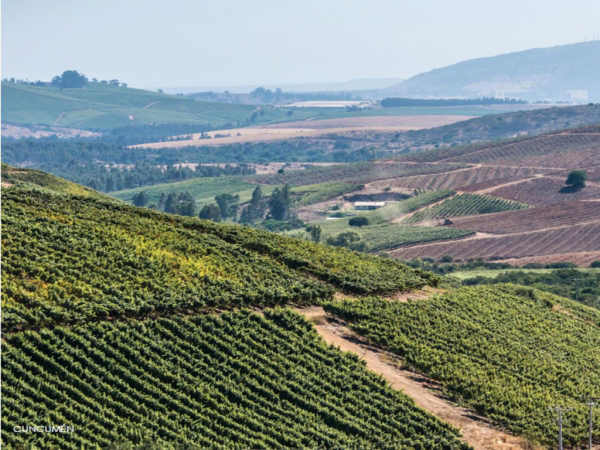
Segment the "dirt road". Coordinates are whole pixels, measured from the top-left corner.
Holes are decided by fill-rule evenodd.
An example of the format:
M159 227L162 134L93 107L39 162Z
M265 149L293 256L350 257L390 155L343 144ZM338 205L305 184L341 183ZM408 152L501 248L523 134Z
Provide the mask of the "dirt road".
M392 356L353 337L349 329L340 323L327 321L325 311L320 307L296 309L315 324L315 328L325 341L338 347L343 351L350 351L356 354L366 361L368 369L383 376L393 388L401 391L412 398L419 407L460 429L465 441L471 445L477 450L497 449L501 450L535 448L522 439L495 429L485 420L466 408L459 407L445 400L440 393L440 388L435 382L401 367L393 361Z

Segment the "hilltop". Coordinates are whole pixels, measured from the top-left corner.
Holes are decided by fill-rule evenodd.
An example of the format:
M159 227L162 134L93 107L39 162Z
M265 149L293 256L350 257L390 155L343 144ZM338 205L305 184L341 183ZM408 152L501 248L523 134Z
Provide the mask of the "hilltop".
M541 100L560 101L600 101L600 87L596 75L600 70L600 41L587 42L546 48L534 49L490 57L470 60L414 76L397 85L380 91L389 96L404 96L420 98L468 97L473 98L487 96L513 97L533 101Z

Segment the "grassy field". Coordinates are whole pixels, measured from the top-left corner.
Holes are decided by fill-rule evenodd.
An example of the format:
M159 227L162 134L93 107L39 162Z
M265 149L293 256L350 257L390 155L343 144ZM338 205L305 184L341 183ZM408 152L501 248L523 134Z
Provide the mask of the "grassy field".
M218 178L196 178L173 183L167 183L113 192L109 195L131 204L134 195L143 191L148 195L149 204L158 204L161 194L178 193L188 191L195 199L199 207L214 201L215 196L222 194L232 194L240 196L240 203L247 203L252 197L252 193L258 185L244 180L238 177L220 177ZM360 186L349 183L338 183L334 182L292 187L292 192L297 200L293 207L304 206L329 199L360 188ZM270 196L274 189L282 185L260 185L264 196Z
M253 190L258 185L247 182L237 177L220 177L218 178L195 178L174 183L167 183L114 192L109 195L132 204L132 197L143 190L148 196L149 204L158 204L161 194L178 193L188 191L194 198L198 206L210 203L214 201L215 196L222 194L236 194L240 196L240 204L251 200ZM261 186L264 195L269 195L277 186L273 185L271 186Z
M253 106L195 101L184 97L168 95L144 90L90 83L84 89L66 89L32 86L2 82L2 121L11 123L25 125L54 125L73 128L104 130L131 124L166 123L208 124L217 127L230 123L236 125L238 121L243 123L252 116L257 109ZM256 124L285 120L287 111L282 109L266 107L262 107L256 118Z

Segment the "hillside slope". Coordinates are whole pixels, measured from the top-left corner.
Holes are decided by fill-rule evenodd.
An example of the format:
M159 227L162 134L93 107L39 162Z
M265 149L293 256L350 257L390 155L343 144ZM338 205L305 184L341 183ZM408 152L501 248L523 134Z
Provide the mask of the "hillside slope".
M389 95L415 97L461 97L504 96L520 98L533 101L538 100L562 101L567 100L600 102L600 85L597 74L600 70L600 40L582 43L529 50L490 57L470 60L417 75L397 85L384 90Z
M84 89L61 89L53 87L42 87L2 82L2 121L10 124L57 126L88 130L105 130L130 125L170 123L201 124L216 127L250 120L257 109L253 106L195 101L185 97L169 95L137 89L93 83L88 83ZM285 111L266 107L261 109L262 113L255 115L255 123L266 122L285 117Z
M377 299L351 300L326 304L325 310L348 321L352 329L375 345L380 345L403 358L408 365L438 381L454 400L471 406L478 412L518 434L523 434L547 445L555 442L556 432L549 415L544 414L548 406L558 405L574 408L569 413L569 426L564 428L565 441L574 446L587 442L587 409L583 398L600 396L600 311L566 299L516 285L497 285L456 290L430 299L403 303ZM594 427L596 437L600 429L597 422Z
M221 307L237 307L246 305L313 304L330 297L337 290L360 294L397 292L437 283L437 276L414 270L393 261L359 254L346 249L336 249L240 226L222 224L160 213L148 209L132 207L110 199L77 196L18 186L3 187L2 280L3 324L7 330L65 323Z

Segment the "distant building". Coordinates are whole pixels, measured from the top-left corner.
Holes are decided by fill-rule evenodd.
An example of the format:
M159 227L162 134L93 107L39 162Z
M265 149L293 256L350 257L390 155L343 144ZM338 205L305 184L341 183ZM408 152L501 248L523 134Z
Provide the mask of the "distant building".
M374 210L379 208L385 206L386 202L356 202L355 201L354 206L356 210Z

